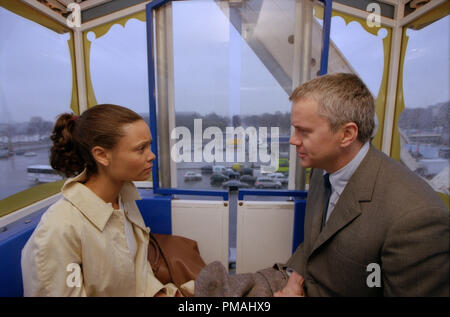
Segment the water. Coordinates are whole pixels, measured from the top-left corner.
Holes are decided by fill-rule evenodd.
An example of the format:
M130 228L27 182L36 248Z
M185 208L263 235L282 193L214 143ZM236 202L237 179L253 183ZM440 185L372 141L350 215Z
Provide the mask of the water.
M30 165L42 164L49 165L49 151L48 147L43 149L35 149L31 151L37 155L29 157L22 155L13 155L7 158L0 158L0 175L2 176L0 180L0 200L9 196L37 185L36 182L28 181L27 176L27 167Z

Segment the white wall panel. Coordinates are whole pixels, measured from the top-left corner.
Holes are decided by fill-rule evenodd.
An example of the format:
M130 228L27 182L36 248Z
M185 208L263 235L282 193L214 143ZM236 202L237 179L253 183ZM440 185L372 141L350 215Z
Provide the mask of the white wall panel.
M255 272L261 269L273 266L274 263L279 262L283 263L287 261L291 255L293 235L294 207L294 202L254 202L244 201L238 203L237 220L237 239L236 262L236 273L244 273Z
M172 200L172 234L186 237L197 241L201 255L206 264L210 263L214 261L220 261L228 270L228 234L229 211L228 202L225 206L223 201L207 201L185 200Z

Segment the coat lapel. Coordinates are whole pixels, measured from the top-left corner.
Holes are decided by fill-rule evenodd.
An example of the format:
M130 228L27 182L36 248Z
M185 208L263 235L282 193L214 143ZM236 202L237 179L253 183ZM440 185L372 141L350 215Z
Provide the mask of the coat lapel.
M312 247L309 255L311 255L322 245L331 238L339 231L350 223L362 213L360 202L370 202L371 201L376 179L380 167L379 152L371 145L368 153L349 181L345 188L323 230L320 232L323 207L323 202L316 204L312 221L311 240ZM317 191L319 195L315 196L322 201L323 193L323 180L321 174L319 178L316 174L316 180L321 189Z
M321 221L321 215L316 223L314 224L317 228L319 232L311 250L311 254L340 230L356 218L361 214L361 210L359 204L357 200L353 198L353 194L348 191L346 195L341 197L323 230L320 233Z
M313 208L308 208L308 212L310 212L312 216L311 224L311 228L309 249L312 250L314 244L318 237L321 232L321 226L324 201L323 196L324 198L323 171L319 169L314 171L314 175L315 183L318 184L314 191L311 188L308 194L308 204Z

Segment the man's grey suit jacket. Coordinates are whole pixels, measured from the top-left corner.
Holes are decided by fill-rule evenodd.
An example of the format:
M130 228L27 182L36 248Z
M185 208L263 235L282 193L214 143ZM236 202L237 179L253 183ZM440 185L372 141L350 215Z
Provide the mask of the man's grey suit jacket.
M402 165L371 146L368 153L349 181L325 226L321 232L321 224L323 205L323 170L314 169L311 176L305 216L304 240L286 264L294 269L305 278L305 288L307 296L449 296L449 211L432 188L412 172ZM381 269L380 287L369 287L366 279L376 283L376 269L367 266L372 263L378 264Z

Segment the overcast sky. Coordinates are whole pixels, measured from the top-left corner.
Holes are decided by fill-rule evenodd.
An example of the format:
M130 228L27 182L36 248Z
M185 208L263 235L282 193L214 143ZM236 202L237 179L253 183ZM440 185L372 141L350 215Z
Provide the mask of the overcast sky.
M180 2L174 9L175 100L177 111L196 111L202 113L214 112L221 114L239 113L243 114L282 111L289 111L290 106L287 95L263 64L228 22L225 16L215 3L196 4ZM69 111L72 85L72 73L67 43L68 34L59 35L0 7L0 122L13 122L28 121L31 116L39 115L52 121L58 113ZM126 25L126 29L116 24L108 34L98 39L91 35L87 36L92 40L91 66L92 78L98 103L110 102L130 107L139 112L148 112L148 91L146 58L145 23L132 19ZM408 31L410 38L406 57L405 78L405 100L408 107L419 107L449 100L449 16L420 31ZM381 32L378 37L368 36L358 23L345 24L341 18L334 18L331 33L333 40L372 91L378 92L383 64L381 39L386 35Z

